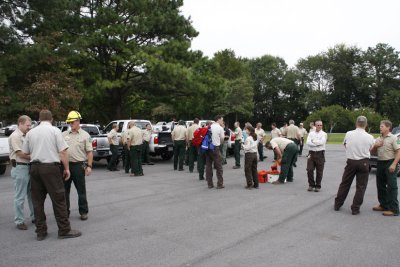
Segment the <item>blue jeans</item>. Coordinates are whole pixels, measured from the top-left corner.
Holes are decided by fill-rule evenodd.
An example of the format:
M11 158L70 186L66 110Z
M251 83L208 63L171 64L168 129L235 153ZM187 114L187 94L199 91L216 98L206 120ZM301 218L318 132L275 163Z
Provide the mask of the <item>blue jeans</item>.
M15 184L15 193L14 204L15 216L14 221L16 225L24 223L25 219L24 214L24 206L25 198L27 198L30 211L31 211L30 216L33 221L35 219L34 215L34 211L32 202L31 191L31 187L29 171L29 166L23 165L17 165L14 169L14 166L11 171L11 175L14 180Z

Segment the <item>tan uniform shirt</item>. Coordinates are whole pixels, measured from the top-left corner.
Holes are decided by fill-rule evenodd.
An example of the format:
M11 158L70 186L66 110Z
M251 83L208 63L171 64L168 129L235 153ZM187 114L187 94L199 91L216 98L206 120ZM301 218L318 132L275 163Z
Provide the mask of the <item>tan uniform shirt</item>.
M143 141L150 142L151 137L152 133L152 131L150 130L144 129L143 132Z
M299 133L301 138L304 138L307 133L307 130L304 128L299 127Z
M391 160L395 158L397 149L400 149L400 140L397 139L397 137L390 133L385 137L379 137L379 139L383 139L383 146L378 148L377 150L378 154L378 160Z
M118 140L118 134L116 130L114 129L113 129L107 134L107 138L110 138L112 142L113 145L119 145Z
M199 128L199 125L194 123L187 129L187 138L190 142L192 140L194 136L193 136L195 131Z
M279 147L280 150L282 154L286 148L288 144L293 143L294 143L293 141L286 138L280 137L279 137L271 140L270 143L273 149L274 149L277 147Z
M136 126L132 126L127 132L126 137L127 143L130 139L131 143L131 146L143 145L143 133L141 129Z
M235 141L237 140L241 141L243 138L243 133L241 128L239 127L237 127L234 132L235 134Z
M66 143L68 144L69 148L68 150L69 162L83 162L87 160L87 152L91 152L93 151L92 144L92 140L90 136L87 132L82 129L79 129L78 132L74 132L71 130L66 131L62 133L63 136Z
M299 139L298 136L300 133L299 129L296 125L292 124L288 126L286 130L286 137L290 139Z
M127 139L126 141L127 137L126 139L127 135L127 131L130 129L127 129L121 133L121 143L124 145L128 144L127 143Z
M30 154L31 162L37 161L43 163L47 163L60 162L59 153L68 148L68 146L63 137L61 131L57 128L52 126L50 122L44 121L39 125L28 132L24 141L23 147L22 151L27 154Z
M172 138L173 141L186 140L187 134L186 129L185 127L181 125L178 125L174 127L174 129L171 134Z
M25 139L25 134L18 128L9 136L8 140L9 144L10 155L10 159L13 159L17 161L15 162L28 163L29 163L29 160L17 156L16 152L18 151L22 151L23 143Z
M280 130L282 136L285 137L286 137L287 133L287 127L281 127Z
M256 133L258 140L257 138L258 142L263 142L263 139L265 135L265 132L262 128L258 129L256 127L255 132Z
M281 132L278 128L274 128L276 129L271 130L271 139L275 138L280 137L281 133Z

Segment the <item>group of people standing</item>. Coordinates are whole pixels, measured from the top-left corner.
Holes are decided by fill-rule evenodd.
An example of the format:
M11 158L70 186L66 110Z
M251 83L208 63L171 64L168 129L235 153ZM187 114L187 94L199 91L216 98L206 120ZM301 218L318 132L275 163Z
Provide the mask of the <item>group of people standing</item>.
M21 230L28 230L23 214L25 198L27 198L31 213L31 218L36 227L37 241L45 240L48 233L44 205L47 193L50 197L58 227L58 239L80 237L81 231L71 229L69 220L70 210L70 203L69 198L71 185L73 182L77 190L79 211L81 220L87 220L89 211L86 193L85 177L91 174L93 158L91 139L90 135L80 127L81 114L72 110L68 115L66 122L70 124L70 129L62 133L57 127L52 126L53 117L49 110L41 110L39 116L40 124L31 130L31 118L25 115L18 117L18 127L14 133L9 136L10 156L12 164L11 176L15 181L15 195L14 202L16 227Z
M47 235L47 226L43 203L49 193L58 227L58 235L60 239L77 237L81 235L80 231L72 230L69 222L70 210L70 190L73 182L77 190L80 219L87 220L89 211L86 193L85 177L91 174L93 159L91 136L80 127L81 115L76 111L72 111L68 114L66 122L70 124L70 129L64 132L52 126L53 117L49 110L42 110L39 115L40 125L30 130L32 120L25 115L19 117L17 130L9 137L10 157L12 164L11 175L15 181L15 194L14 203L16 227L21 230L27 230L23 211L25 198L28 199L31 220L36 226L37 240L44 240ZM397 180L397 170L400 159L400 143L391 132L392 123L386 119L380 123L380 137L376 140L366 132L367 118L360 115L356 121L356 129L346 133L344 141L347 161L334 205L334 209L338 211L344 203L355 176L356 178L356 191L351 208L354 215L359 215L368 181L370 152L377 152L378 160L376 181L379 205L373 207L373 211L381 211L386 216L399 216L399 210ZM214 122L208 122L203 128L203 135L209 134L212 149L203 150L193 144L194 133L199 129L199 119L195 118L192 125L186 129L184 121L180 121L171 133L174 143L174 170L182 171L186 145L189 153L189 171L193 173L195 157L197 160L197 168L200 180L204 180L204 170L208 188L214 188L213 169L216 169L217 182L216 189L224 189L223 168L223 149L231 133L225 126L223 116L217 115ZM271 140L265 143L266 148L274 151L276 163L282 165L279 179L272 184L277 185L292 182L294 177L293 168L296 164L297 156L301 155L306 131L301 123L298 128L291 119L288 126L279 129L272 123ZM235 140L235 169L240 168L240 150L244 149L244 171L246 179L246 189L258 188L257 164L264 159L262 146L265 135L260 122L255 129L248 122L242 130L236 121L233 136ZM310 128L306 143L309 149L307 163L308 191L320 192L325 160L325 145L327 141L327 134L322 130L323 124L319 119ZM151 134L151 129L146 129L148 133L140 130L133 121L128 124L128 130L124 132L121 138L128 155L125 164L125 172L131 171L131 176L142 176L142 150L146 151L147 134ZM116 147L115 138L119 126L115 125L108 137L111 144Z

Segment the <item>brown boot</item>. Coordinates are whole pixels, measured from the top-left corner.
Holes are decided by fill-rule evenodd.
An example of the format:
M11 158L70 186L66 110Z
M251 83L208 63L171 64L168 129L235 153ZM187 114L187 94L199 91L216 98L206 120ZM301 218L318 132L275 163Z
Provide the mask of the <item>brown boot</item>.
M382 212L386 210L381 206L379 205L374 207L373 206L373 211L378 211Z
M397 216L400 214L397 214L391 211L385 211L381 214L384 216Z

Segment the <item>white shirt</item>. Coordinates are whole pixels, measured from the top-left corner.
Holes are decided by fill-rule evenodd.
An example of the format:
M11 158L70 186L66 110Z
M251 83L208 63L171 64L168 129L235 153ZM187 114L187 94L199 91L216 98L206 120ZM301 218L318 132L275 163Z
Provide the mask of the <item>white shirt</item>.
M221 142L223 142L224 138L224 129L219 125L220 124L216 122L212 124L211 127L212 137L211 135L212 142L214 146L220 146Z
M319 132L315 131L310 132L307 139L307 144L309 148L310 151L324 151L325 149L325 145L327 141L327 135L324 131L320 130Z
M57 128L52 126L50 122L46 121L42 121L39 126L35 127L27 133L23 145L22 152L29 154L31 158L31 162L37 161L43 163L47 163L60 162L59 153L64 150L68 148L68 146L63 137L61 131Z
M346 150L346 156L348 159L357 160L363 159L370 158L370 149L374 146L375 141L372 135L368 134L365 130L360 128L356 128L355 130L347 132L345 136L344 143Z
M243 145L244 152L247 153L256 153L258 152L257 145L258 147L258 142L254 141L253 137L252 136L248 136L246 139L246 140Z

